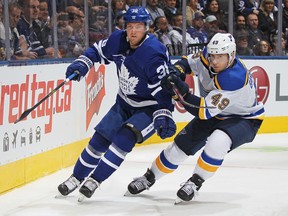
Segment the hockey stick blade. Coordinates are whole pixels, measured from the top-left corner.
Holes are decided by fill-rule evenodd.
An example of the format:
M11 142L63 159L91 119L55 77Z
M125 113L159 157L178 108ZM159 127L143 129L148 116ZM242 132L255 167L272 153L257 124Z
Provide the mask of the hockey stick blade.
M53 94L64 85L69 81L73 79L77 74L78 76L78 72L76 72L72 74L67 78L60 84L54 89L43 98L37 103L32 107L24 111L21 115L14 123L15 124L27 117L30 113L42 103Z
M215 109L215 107L207 106L199 106L191 104L186 101L185 100L178 90L174 83L173 82L169 82L173 85L172 86L173 91L178 98L179 102L183 105L190 106L188 107L195 108L200 108L211 109Z

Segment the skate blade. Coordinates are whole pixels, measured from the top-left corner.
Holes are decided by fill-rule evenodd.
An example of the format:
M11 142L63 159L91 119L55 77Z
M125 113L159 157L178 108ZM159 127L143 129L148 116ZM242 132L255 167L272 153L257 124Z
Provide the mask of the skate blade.
M86 197L82 194L80 193L78 197L78 203L82 203L85 199Z
M64 199L67 197L63 195L62 195L59 191L54 197L56 199Z
M127 197L131 197L135 196L135 195L131 193L127 190L125 194L123 195Z
M183 203L187 203L190 201L185 201L178 197L175 199L174 205L185 204Z

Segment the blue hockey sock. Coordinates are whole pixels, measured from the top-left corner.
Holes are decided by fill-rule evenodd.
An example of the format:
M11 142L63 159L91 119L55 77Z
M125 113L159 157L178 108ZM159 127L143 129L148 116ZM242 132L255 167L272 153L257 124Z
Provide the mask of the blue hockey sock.
M98 165L94 171L92 175L92 177L98 181L99 182L101 182L105 180L120 167L121 164L124 160L126 155L132 150L136 143L136 138L134 133L130 130L126 128L121 128L120 130L115 137L113 142L109 147L107 151L102 157Z
M89 175L92 170L95 169L102 155L107 149L110 144L111 143L102 136L96 132L93 136L89 142L89 144L82 152L78 159L73 172L74 175L77 179L82 180Z

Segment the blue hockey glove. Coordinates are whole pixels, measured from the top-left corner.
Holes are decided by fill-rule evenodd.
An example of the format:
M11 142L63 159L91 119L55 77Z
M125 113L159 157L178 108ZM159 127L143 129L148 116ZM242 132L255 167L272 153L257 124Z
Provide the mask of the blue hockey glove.
M169 110L165 109L161 109L156 111L153 113L153 119L154 127L158 136L159 136L163 139L170 137L174 135L176 131L176 125L172 117L172 113Z
M164 90L168 91L174 100L178 100L179 98L179 94L183 97L185 97L189 91L189 87L188 84L183 81L182 81L180 77L172 73L172 74L169 75L165 77L161 80L161 86Z
M80 81L87 73L93 65L93 62L87 57L83 55L81 55L68 66L66 72L66 78L70 76L72 74L76 72L78 75L73 78L73 80L75 80Z

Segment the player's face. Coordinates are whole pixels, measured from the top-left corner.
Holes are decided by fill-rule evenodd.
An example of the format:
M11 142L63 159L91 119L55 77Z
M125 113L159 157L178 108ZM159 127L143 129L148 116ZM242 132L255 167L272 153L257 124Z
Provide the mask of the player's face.
M218 73L224 70L227 66L229 62L229 58L228 54L210 54L209 57L210 66L213 68L215 73Z
M146 33L146 27L144 23L127 23L126 30L129 41L131 48L137 48L137 47L145 35Z

